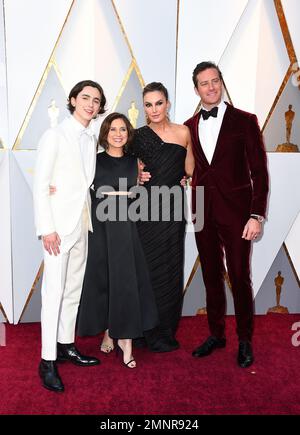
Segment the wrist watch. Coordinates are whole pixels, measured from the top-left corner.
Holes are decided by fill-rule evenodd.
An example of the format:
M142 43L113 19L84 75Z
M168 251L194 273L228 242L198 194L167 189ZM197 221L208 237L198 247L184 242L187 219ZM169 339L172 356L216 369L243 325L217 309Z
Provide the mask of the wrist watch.
M260 224L261 223L264 221L264 217L259 215L253 214L251 214L250 217L257 220Z

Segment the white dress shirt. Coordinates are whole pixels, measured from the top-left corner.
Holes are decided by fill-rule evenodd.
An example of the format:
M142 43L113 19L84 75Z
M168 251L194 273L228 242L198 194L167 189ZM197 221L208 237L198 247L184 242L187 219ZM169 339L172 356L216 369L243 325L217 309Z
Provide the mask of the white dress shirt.
M200 143L208 162L211 163L217 142L223 119L227 107L224 101L222 100L217 107L218 107L218 113L216 118L210 116L207 120L203 120L203 116L200 116L198 130ZM201 106L201 109L208 110L204 108L206 107Z
M73 116L71 116L72 123L74 124L74 131L76 131L78 139L82 160L83 167L86 178L88 178L88 176L91 172L96 146L96 138L90 126L86 128Z

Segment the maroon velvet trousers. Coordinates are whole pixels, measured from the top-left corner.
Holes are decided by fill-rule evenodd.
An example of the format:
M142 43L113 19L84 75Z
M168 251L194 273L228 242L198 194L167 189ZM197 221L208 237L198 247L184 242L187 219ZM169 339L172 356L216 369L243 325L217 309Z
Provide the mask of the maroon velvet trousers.
M226 257L226 262L234 303L238 339L251 341L253 330L253 298L250 274L250 262L251 242L242 238L243 229L251 213L235 209L233 204L221 195L216 188L210 188L206 190L205 211L205 217L203 230L195 233L196 241L201 263L204 282L206 289L208 321L211 335L221 338L225 336L225 324L226 302L224 275L225 271L224 260L224 252Z

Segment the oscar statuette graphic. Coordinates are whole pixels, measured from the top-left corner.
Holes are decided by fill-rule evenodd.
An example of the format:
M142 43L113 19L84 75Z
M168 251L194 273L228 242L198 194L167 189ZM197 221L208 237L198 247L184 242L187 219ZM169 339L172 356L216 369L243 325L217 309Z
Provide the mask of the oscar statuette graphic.
M292 129L293 122L295 117L295 113L292 109L294 107L290 104L286 113L285 111L286 132L286 143L281 144L277 146L276 151L277 152L299 152L299 150L298 146L290 142Z
M51 128L57 126L60 109L56 106L56 103L54 99L52 99L50 104L48 107L48 115L50 120L50 124Z
M139 111L136 107L135 105L135 101L132 101L131 104L130 108L128 110L128 115L130 122L132 126L132 127L136 129L137 125L138 115L139 117Z
M196 315L207 315L207 311L206 307L201 307L203 308L199 308L196 313Z
M282 290L282 286L284 281L284 279L281 274L281 271L278 271L278 275L275 277L274 281L276 289L276 306L273 307L268 309L267 313L276 313L285 314L289 313L287 307L281 306L280 303L280 299Z

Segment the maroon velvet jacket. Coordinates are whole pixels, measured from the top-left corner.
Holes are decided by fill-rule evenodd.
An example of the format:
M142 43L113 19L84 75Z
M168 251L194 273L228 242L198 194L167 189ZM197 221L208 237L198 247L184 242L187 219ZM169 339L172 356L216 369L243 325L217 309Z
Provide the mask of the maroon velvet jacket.
M261 132L255 115L237 109L226 103L227 107L222 124L211 164L207 161L199 140L198 131L200 112L185 122L191 133L195 163L195 169L192 182L192 189L196 186L204 186L206 194L210 188L216 188L220 194L224 197L231 207L240 211L243 216L250 216L251 213L265 216L268 192L268 177L266 153Z

